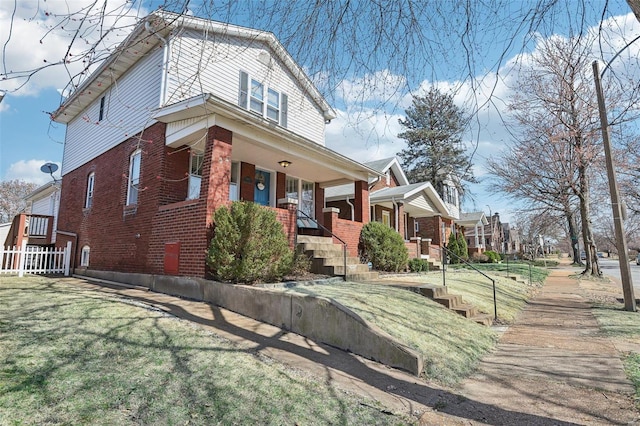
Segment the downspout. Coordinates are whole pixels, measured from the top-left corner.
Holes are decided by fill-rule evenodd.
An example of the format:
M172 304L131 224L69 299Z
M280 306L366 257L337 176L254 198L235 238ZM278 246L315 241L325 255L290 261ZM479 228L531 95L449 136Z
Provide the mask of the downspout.
M149 21L145 21L145 30L160 40L163 44L163 73L161 81L161 87L160 94L161 92L160 106L164 106L166 99L166 95L167 79L169 64L169 44L167 40L159 35L153 30Z
M351 221L354 221L355 211L355 206L349 201L349 197L347 195L346 199L346 203L350 206L351 210Z

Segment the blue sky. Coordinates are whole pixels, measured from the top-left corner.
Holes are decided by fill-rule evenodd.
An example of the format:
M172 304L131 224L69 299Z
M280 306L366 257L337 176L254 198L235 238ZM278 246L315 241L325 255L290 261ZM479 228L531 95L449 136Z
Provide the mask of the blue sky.
M61 101L59 90L64 87L68 79L64 70L50 68L34 77L27 86L15 92L9 91L0 105L0 180L19 178L43 184L50 178L38 170L44 162L61 163L65 128L49 120L48 112L55 110ZM394 155L405 146L396 136L400 130L397 120L402 117L403 109L410 105L410 95L400 89L393 105L383 109L368 109L366 105L355 108L356 100L339 94L334 105L340 116L327 127L327 146L359 161L370 161ZM497 154L510 137L499 117L506 109L505 101L512 90L508 84L515 77L509 74L509 64L515 62L516 51L505 59L500 78L494 92L495 101L492 107L479 113L474 131L467 138L479 145L474 159L476 175L483 179L486 158ZM2 52L2 64L6 70L35 68L40 57L46 57L52 45L44 46L39 42L41 24L50 18L33 13L35 0L24 0L17 11L13 37ZM513 213L514 204L500 195L492 193L489 183L483 182L470 187L474 198L465 204L465 211L484 210L500 211L508 220ZM454 89L460 106L468 103L472 89L467 82L439 79L432 69L419 81L411 83L415 89L426 88L434 84L445 90ZM623 0L610 2L608 19L614 21L629 40L640 33L640 26ZM375 87L368 96L371 104L379 100L378 96L393 92L396 85L403 86L403 78L382 67L375 76ZM8 37L9 18L12 12L13 2L0 2L0 41L4 47ZM345 94L368 82L367 75L356 75L340 83ZM476 97L481 100L486 97L480 81L495 81L494 69L492 74L476 76ZM496 50L489 52L477 52L479 57L488 63L495 62ZM0 91L13 89L12 83L0 81ZM593 14L587 24L595 28L598 24L597 14ZM592 2L596 11L604 2ZM562 31L562 19L554 30ZM58 47L64 45L64 37L60 36ZM518 60L526 60L526 51ZM52 3L57 6L64 6L64 2ZM246 25L239 16L237 23ZM460 62L466 58L461 53Z

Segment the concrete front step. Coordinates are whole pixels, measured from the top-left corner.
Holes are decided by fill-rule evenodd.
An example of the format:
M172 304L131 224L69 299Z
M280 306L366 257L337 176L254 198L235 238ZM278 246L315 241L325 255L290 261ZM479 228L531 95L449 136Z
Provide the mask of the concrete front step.
M304 244L299 244L305 252L310 251L317 252L315 251L322 252L343 252L343 246L336 244L330 244L308 243L302 243Z
M373 281L378 280L379 276L378 272L374 271L368 271L370 272L366 272L354 274L347 274L345 278L346 281Z
M333 238L331 237L314 236L302 235L298 235L297 238L297 243L300 244L308 243L323 244L333 244Z
M433 300L442 305L450 309L455 310L459 306L463 305L462 297L458 295L450 294L445 294L447 295L434 297Z
M325 275L331 275L344 276L345 272L344 265L334 266L324 266L316 269L317 273ZM368 273L370 271L367 265L359 264L354 264L352 265L347 265L346 275Z
M453 308L452 310L466 318L471 318L478 315L479 313L476 307L470 304L462 304Z
M447 296L448 292L447 288L443 286L421 286L417 288L420 294L429 298L433 299L438 297Z
M345 258L341 254L340 256L330 257L326 257L328 258L322 257L312 258L312 265L320 267L323 266L343 266L345 262ZM355 257L347 257L346 260L347 265L360 264L359 258Z
M469 318L477 323L482 325L489 326L493 325L493 321L494 319L492 315L480 313L476 315L470 318Z

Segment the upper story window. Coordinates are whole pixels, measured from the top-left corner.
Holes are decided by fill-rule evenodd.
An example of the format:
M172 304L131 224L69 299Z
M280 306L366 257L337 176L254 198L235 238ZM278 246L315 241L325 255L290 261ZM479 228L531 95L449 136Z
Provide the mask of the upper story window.
M189 180L188 199L198 199L200 196L200 192L202 176L202 169L204 158L204 153L200 153L192 151L190 157L190 167Z
M98 121L102 121L104 117L105 109L105 96L102 96L100 100L99 116Z
M88 176L87 181L86 195L85 202L85 208L90 208L92 205L92 203L94 191L95 173L91 172Z
M140 181L141 155L141 151L137 149L130 157L130 161L128 182L127 201L126 205L137 204L138 200L138 197Z
M249 74L243 71L240 71L239 105L244 108L258 114L264 118L279 124L284 127L287 127L288 115L288 99L287 95L279 92L272 88L267 87L262 83L254 79L250 78ZM265 100L265 92L266 94L266 103Z

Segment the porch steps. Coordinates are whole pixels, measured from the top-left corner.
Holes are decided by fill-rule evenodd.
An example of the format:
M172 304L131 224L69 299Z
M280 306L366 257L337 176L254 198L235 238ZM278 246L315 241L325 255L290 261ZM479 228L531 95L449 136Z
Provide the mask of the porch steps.
M338 276L345 276L345 279L351 281L364 281L378 278L378 272L370 271L368 265L361 264L358 257L346 257L346 272L345 267L343 248L342 244L334 244L332 237L324 237L299 235L297 241L298 245L311 259L311 272L327 275Z
M449 294L447 287L434 285L412 286L407 287L405 284L403 287L429 298L455 312L482 325L491 326L493 323L493 316L479 312L477 308L471 304L465 303L460 295Z

